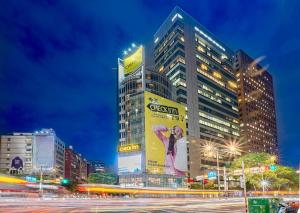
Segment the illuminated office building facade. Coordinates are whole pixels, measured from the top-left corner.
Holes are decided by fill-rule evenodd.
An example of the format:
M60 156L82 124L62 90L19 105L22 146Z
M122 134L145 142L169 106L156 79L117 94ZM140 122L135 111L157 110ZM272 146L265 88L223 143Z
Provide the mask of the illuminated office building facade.
M148 144L157 139L156 136L146 138L147 132L150 134L153 133L151 127L146 127L148 121L144 112L150 107L144 102L150 99L148 96L154 97L153 101L159 101L168 103L172 97L172 85L165 75L156 71L146 68L145 63L145 58L144 47L132 47L130 53L128 50L122 59L119 59L119 70L118 99L119 107L119 133L118 156L118 168L119 182L121 186L132 187L182 187L185 183L185 176L177 176L173 174L166 174L163 169L158 169L164 165L164 157L158 159L159 163L151 158L150 153L151 146ZM157 148L160 154L165 151L158 142ZM157 116L160 113L155 112Z
M203 149L203 144L209 143L216 147L222 146L239 137L239 125L238 121L239 117L237 97L237 87L235 75L233 68L234 52L227 47L212 34L194 19L178 7L176 7L159 28L154 37L154 60L155 70L165 75L172 82L176 96L176 100L186 106L187 116L187 132L189 140L189 147L188 151L189 157L189 176L194 177L203 174L216 166L216 158L208 158L201 154ZM220 160L221 165L225 163L225 158Z
M236 52L235 67L237 73L238 91L238 98L240 113L240 117L241 135L243 140L247 142L247 152L266 152L270 154L278 156L278 145L277 132L276 119L275 104L273 84L272 76L270 74L266 69L266 67L262 67L259 63L262 58L259 58L255 60L241 50Z

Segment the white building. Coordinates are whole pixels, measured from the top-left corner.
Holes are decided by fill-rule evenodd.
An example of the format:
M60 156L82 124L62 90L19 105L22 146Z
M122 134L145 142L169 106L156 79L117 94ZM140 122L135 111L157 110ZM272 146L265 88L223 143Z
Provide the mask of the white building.
M37 131L33 134L35 139L33 143L33 157L32 162L33 168L33 172L36 173L40 172L42 170L44 175L58 177L64 177L64 170L65 146L64 142L57 137L53 129L42 129L41 131Z
M0 171L7 173L14 174L38 174L42 171L44 175L52 177L64 177L64 159L65 145L56 135L53 129L42 129L41 131L37 131L34 133L15 133L8 135L1 135L0 154Z

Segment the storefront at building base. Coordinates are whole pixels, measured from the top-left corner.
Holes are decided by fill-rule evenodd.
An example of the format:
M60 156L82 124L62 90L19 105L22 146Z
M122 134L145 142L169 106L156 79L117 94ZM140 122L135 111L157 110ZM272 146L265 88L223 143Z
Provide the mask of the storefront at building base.
M155 187L174 188L187 188L187 178L185 177L171 175L151 174L129 174L127 175L120 175L119 178L119 182L120 186L125 187Z

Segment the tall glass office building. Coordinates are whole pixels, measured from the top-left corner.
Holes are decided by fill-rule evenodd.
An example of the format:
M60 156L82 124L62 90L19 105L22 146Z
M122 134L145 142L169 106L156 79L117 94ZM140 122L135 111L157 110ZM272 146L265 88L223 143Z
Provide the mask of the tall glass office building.
M215 168L216 164L216 157L214 153L210 158L203 153L203 145L209 143L216 147L222 147L228 143L236 140L239 136L239 125L238 121L239 115L237 97L237 87L235 75L233 68L234 52L230 49L197 21L181 9L176 6L154 35L154 61L155 69L160 73L165 74L175 87L176 100L186 106L187 120L186 125L189 142L188 153L188 165L190 177L195 177ZM220 155L220 163L221 167L227 161L224 155Z
M278 160L278 143L276 119L275 99L272 76L265 67L261 66L259 63L262 58L255 59L251 58L248 54L241 50L236 52L235 65L237 80L239 86L238 93L238 97L240 113L241 135L243 140L247 141L247 152L266 152L272 155L276 155Z

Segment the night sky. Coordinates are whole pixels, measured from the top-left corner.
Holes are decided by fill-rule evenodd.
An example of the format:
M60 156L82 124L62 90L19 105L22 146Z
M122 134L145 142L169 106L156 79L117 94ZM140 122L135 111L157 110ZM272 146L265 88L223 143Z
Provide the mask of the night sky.
M0 133L7 133L18 131L25 132L45 128L53 128L59 137L88 159L102 160L110 166L116 161L117 122L116 95L117 75L117 57L121 56L123 50L133 42L140 44L153 40L153 35L174 7L178 5L205 26L233 50L242 49L253 57L266 56L264 63L270 65L269 70L275 82L275 89L281 163L296 166L300 158L300 117L299 113L300 95L300 74L299 67L300 45L299 1L293 0L222 1L218 0L198 1L185 0L181 1L163 1L146 0L110 1L40 0L2 0L0 6Z

